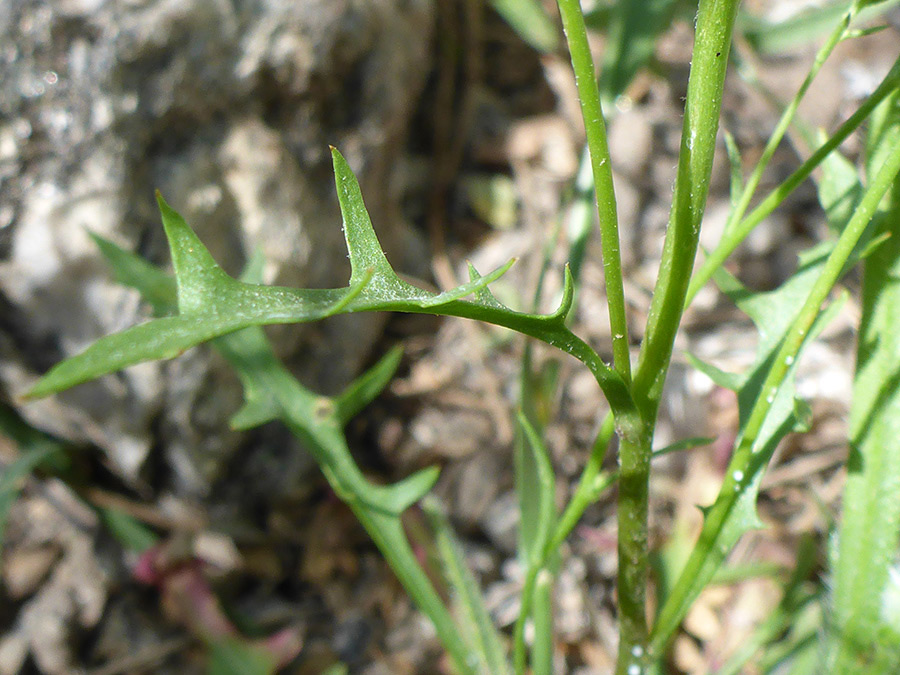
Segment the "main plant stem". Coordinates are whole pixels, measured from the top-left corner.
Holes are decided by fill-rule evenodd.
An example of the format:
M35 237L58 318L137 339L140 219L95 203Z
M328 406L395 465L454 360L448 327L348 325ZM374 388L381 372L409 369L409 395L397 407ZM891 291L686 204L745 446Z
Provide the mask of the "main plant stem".
M649 563L648 532L648 499L651 433L645 433L636 443L628 440L621 440L619 452L618 543L618 571L617 584L620 634L617 673L622 674L633 672L632 665L645 663L648 632L646 613L646 592Z
M619 498L619 602L622 613L618 665L618 673L634 672L633 666L643 667L660 654L649 654L646 626L645 588L649 565L647 545L647 506L650 462L653 433L660 399L684 305L699 240L700 226L708 192L726 70L738 0L700 0L676 182L661 263L632 390L632 394L644 424L642 433L636 443L624 438L620 452L621 475Z
M616 209L611 169L600 99L579 0L558 0L576 79L591 160L599 214L604 269L613 344L614 367L631 394L636 407L619 411L615 420L620 439L620 474L618 516L619 565L618 588L620 639L617 673L632 675L636 667L641 673L650 662L646 608L646 589L649 565L648 520L649 471L654 427L658 406L683 308L699 240L700 224L708 191L727 61L738 0L701 0L699 10L675 191L661 264L639 362L633 383L631 378Z

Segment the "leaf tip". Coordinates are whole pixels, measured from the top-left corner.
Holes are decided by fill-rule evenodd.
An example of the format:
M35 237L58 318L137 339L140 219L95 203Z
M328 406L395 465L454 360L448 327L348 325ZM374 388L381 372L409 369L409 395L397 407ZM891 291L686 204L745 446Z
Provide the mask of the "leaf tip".
M15 396L16 400L21 403L26 403L46 397L57 392L57 388L52 386L47 386L47 374L39 379L26 391Z
M481 278L481 276L470 260L466 260L469 277L469 280L473 282Z
M175 211L164 198L160 190L156 188L155 192L155 196L159 210L163 217L164 221L168 218L179 215Z
M389 368L392 370L396 370L399 366L405 353L404 347L400 344L396 345L392 346L382 359L386 364L390 364Z
M567 262L564 269L564 283L562 297L559 306L553 315L556 318L563 320L567 317L572 307L574 300L574 280L570 266Z

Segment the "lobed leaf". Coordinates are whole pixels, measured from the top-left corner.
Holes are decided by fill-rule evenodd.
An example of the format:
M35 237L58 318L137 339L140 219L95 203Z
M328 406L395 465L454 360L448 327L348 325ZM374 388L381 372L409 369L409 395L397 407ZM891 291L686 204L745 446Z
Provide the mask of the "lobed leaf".
M259 410L270 412L283 421L305 444L340 497L350 502L356 501L389 514L400 514L427 493L436 481L438 472L436 467L423 470L391 486L374 485L363 476L349 452L342 431L343 421L340 417L340 405L335 400L316 395L303 387L279 362L261 328L253 327L219 339L215 344L235 369L245 388L249 403L238 413L238 421L249 419ZM260 401L258 392L264 392L267 398Z
M335 399L320 397L302 387L277 360L261 328L253 326L215 339L212 344L221 351L236 369L244 387L246 403L232 420L234 426L245 428L276 418L282 419L305 443L335 491L348 504L380 548L413 599L433 621L441 638L461 673L475 675L467 660L468 647L460 640L457 629L429 580L419 565L404 533L399 515L430 490L439 474L436 467L423 470L392 486L374 485L363 477L354 463L341 430L350 415L372 398L389 379L399 360L399 350L394 350ZM146 265L132 254L122 251L110 243L108 253L125 269ZM261 258L254 255L241 277L247 281L257 281L261 276ZM170 294L162 299L174 307L174 285L168 285ZM143 288L140 278L130 275L128 279L139 280L133 285Z
M341 423L345 424L374 399L387 385L393 377L402 357L402 348L394 347L375 365L360 377L355 380L335 399L336 413Z
M725 372L691 355L686 358L717 384L738 394L740 422L739 431L743 429L755 401L763 395L761 389L764 378L794 319L821 271L824 257L818 254L813 262L804 266L779 288L772 291L753 293L722 267L713 277L722 291L738 305L753 321L759 335L756 358L746 372L739 374ZM794 361L788 377L774 395L773 408L769 413L765 427L757 442L757 448L774 447L786 433L794 428L800 420L796 413L802 410L802 404L797 402L793 376L797 365ZM832 303L816 322L806 341L812 340L833 319L843 302L843 297L836 302ZM825 245L830 251L834 242Z
M817 193L820 204L825 212L828 225L833 231L839 231L849 220L862 197L863 189L857 169L836 149L826 157L821 165L822 177L817 186Z
M191 313L157 319L100 339L80 354L60 363L43 376L26 395L29 399L42 397L144 361L174 358L193 346L251 325L259 325L264 322L277 323L277 316L284 316L284 311L267 304L265 314L235 304L231 312ZM358 287L345 290L306 291L294 293L291 316L296 321L310 321L331 316L345 306L347 297L359 291ZM288 292L294 289L280 289Z
M502 275L513 261L483 277L473 270L470 282L443 293L435 293L413 286L396 275L383 253L365 207L358 182L340 152L333 150L335 178L351 264L351 278L347 289L298 289L263 285L232 279L221 269L181 216L158 195L159 206L171 251L176 280L178 315L155 319L122 332L102 338L81 353L53 367L25 396L33 398L48 395L140 362L174 357L195 345L252 326L313 321L341 313L364 311L394 311L437 314L470 318L504 326L554 345L588 364L614 409L621 410L633 406L627 387L618 375L585 343L568 330L564 323L573 301L573 275L566 269L563 298L557 311L547 315L520 313L503 306L485 288ZM131 260L128 264L106 242L100 246L125 282L142 289L160 313L170 310L171 283ZM261 395L251 394L245 407L234 421L240 426L253 425L266 417ZM462 300L473 293L475 300Z
M119 247L114 243L93 232L88 232L114 272L116 280L121 284L138 290L144 300L152 306L156 316L171 315L177 313L177 285L174 278L140 257Z
M352 383L343 393L333 400L319 397L303 387L281 366L260 327L251 327L215 339L212 343L233 365L244 388L245 404L231 419L232 428L247 429L290 414L294 428L303 427L302 437L310 443L311 450L325 468L332 467L332 473L340 473L340 467L353 463L341 440L342 436L333 433L334 427L342 426L386 385L398 364L401 353L399 349L392 350L375 366ZM117 276L141 292L146 301L159 301L162 307L174 307L175 285L172 278L135 255L121 249L111 242L96 237L105 257L115 266ZM370 492L380 508L393 512L401 512L427 492L436 478L436 470L423 471L390 488L360 482L344 485L343 492L350 494ZM256 279L261 275L260 256L253 256L241 278ZM191 246L200 245L187 234L179 236ZM352 471L337 477L361 477ZM174 227L183 229L187 226L176 222Z

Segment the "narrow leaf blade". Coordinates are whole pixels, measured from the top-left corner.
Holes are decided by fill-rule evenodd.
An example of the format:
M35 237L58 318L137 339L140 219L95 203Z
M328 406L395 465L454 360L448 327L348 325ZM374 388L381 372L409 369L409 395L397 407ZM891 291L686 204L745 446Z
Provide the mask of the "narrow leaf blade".
M379 362L350 384L335 400L337 416L344 425L373 400L387 385L394 375L402 357L403 351L401 347L394 347Z

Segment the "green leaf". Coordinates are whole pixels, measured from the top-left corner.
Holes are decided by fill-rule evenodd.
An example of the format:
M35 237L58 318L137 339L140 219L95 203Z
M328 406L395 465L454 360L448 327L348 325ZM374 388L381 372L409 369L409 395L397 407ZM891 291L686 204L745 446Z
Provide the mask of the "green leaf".
M290 314L295 321L309 321L330 316L345 306L347 298L359 291L358 287L345 290L308 291L293 293L293 289L278 289L286 291L280 299L284 301L279 308L270 304L264 309L255 305L231 305L232 312L192 313L158 319L100 339L80 354L55 366L26 394L27 399L42 397L138 363L154 360L174 358L193 346L250 325L256 325L269 319L273 323L277 323L276 316ZM228 294L228 289L223 289L223 294Z
M409 545L399 515L430 491L439 474L436 467L423 470L392 486L374 485L363 476L348 449L342 429L350 412L377 392L393 371L400 351L392 352L335 400L318 396L303 387L277 359L261 327L251 327L217 339L214 343L236 370L245 388L245 397L253 397L256 403L248 403L245 409L281 419L313 455L336 494L346 502L380 549L412 599L433 622L440 638L461 674L475 675L468 663L468 649L459 636L457 628Z
M848 31L846 38L847 40L871 36L887 29L891 28L890 24L882 24L866 28L856 29Z
M554 576L548 569L542 569L537 576L535 584L533 607L534 642L532 646L530 663L532 675L554 675L554 637L553 596Z
M777 54L797 49L829 32L834 26L851 8L855 4L862 10L858 15L860 21L869 21L882 15L889 9L897 5L897 0L875 0L874 2L846 0L838 0L817 6L812 6L782 21L771 21L753 15L747 12L740 13L737 27L752 48L764 54Z
M743 166L739 148L733 136L728 130L724 130L724 135L726 148L730 169L730 201L733 209L737 205L741 198L744 189L743 170Z
M827 156L821 165L822 171L822 177L817 186L818 198L825 212L828 225L838 233L849 220L862 197L863 188L857 169L836 149Z
M793 398L794 407L792 413L792 417L794 421L794 425L792 431L799 433L806 433L812 428L813 412L809 404L805 401L798 398Z
M507 309L502 303L501 304L487 286L483 286L475 292L475 296L478 302L485 306L501 310ZM479 280L483 277L477 270L471 262L467 262L468 271L470 280L474 282Z
M481 671L487 675L503 675L510 672L509 665L506 660L500 635L493 623L476 580L466 564L462 549L439 503L433 498L425 498L423 506L435 535L435 542L443 574L451 590L454 603L458 608L458 616L467 641L479 659Z
M817 255L814 262L803 267L779 288L773 291L753 293L721 267L714 276L716 283L753 321L759 333L757 352L753 365L743 374L728 373L689 354L687 360L721 387L737 392L738 398L741 430L761 390L762 382L793 320L806 298L822 267L824 256ZM798 424L797 414L804 416L808 406L796 400L794 393L793 373L797 364L793 364L791 373L775 395L775 404L767 419L767 424L758 442L758 447L774 446L784 434ZM834 302L818 319L807 341L815 337L835 316L845 298L843 295L840 301ZM826 250L833 248L833 243L825 243ZM785 423L789 423L787 429L782 430Z
M252 326L313 321L337 314L364 311L400 311L456 316L494 323L544 341L571 354L589 366L615 411L634 407L629 392L621 378L588 345L565 327L565 319L574 297L571 273L566 269L564 295L559 309L550 315L529 314L512 311L480 291L504 273L512 263L442 294L420 289L400 279L390 267L373 230L357 182L343 157L334 149L335 178L351 262L351 284L345 289L298 289L266 286L238 281L225 274L180 215L159 196L158 200L171 250L177 283L179 315L154 320L99 340L83 352L53 367L25 397L45 396L143 361L175 357L192 346ZM252 397L234 422L245 427L265 418L265 405L257 406ZM476 293L475 302L461 299Z
M177 310L177 286L174 278L136 255L124 250L114 243L93 232L88 232L113 270L118 282L138 290L145 301L153 307L156 317L174 314Z
M707 585L738 540L746 533L761 526L756 510L759 487L769 460L781 439L804 422L808 414L808 406L797 400L794 377L801 352L792 360L785 378L775 392L762 392L763 383L784 340L822 270L825 259L816 256L815 262L801 268L779 288L768 292L752 292L721 267L714 277L721 290L751 318L760 334L756 358L747 372L740 375L726 373L689 355L689 360L718 384L738 392L739 427L735 448L739 447L751 411L760 397L768 396L771 404L762 427L754 440L752 460L747 467L728 475L716 504L725 503L724 490L733 490L738 496L713 535L706 532L712 507L704 508L705 528L692 556L702 561L689 576L681 575L677 582L679 594L672 593L673 601L663 604L653 637L656 644L666 641L698 595ZM804 345L819 334L836 315L843 303L840 298L822 312L809 331Z
M390 351L374 366L348 386L335 400L337 416L344 425L374 399L387 385L393 377L402 357L402 348L396 347Z
M706 559L700 573L691 584L695 588L694 597L706 586L739 539L749 531L765 528L756 511L756 503L763 472L757 472L754 479L741 485L740 494L725 526L720 532L716 539L716 545L712 549Z
M850 0L840 0L800 12L788 19L775 22L755 16L747 12L740 12L737 27L752 48L757 51L766 54L776 54L798 48L805 44L813 41L832 30L837 21L847 12L852 4Z
M2 552L6 525L10 509L20 494L25 477L43 464L48 463L63 455L65 446L60 442L28 425L13 409L0 402L0 433L12 439L19 447L22 455L0 470L0 555Z
M653 457L656 458L667 454L689 450L710 445L717 439L706 437L691 437L673 443L653 451Z
M155 545L160 539L155 533L142 523L126 513L114 508L101 508L98 513L104 525L116 539L125 549L139 553L143 552Z
M328 427L333 417L343 425L375 396L389 381L400 360L401 350L393 350L369 371L355 381L334 401L316 396L299 385L279 363L261 329L252 327L215 339L213 343L232 363L244 387L245 403L231 419L232 428L247 429L283 416L286 407L293 412L295 420L314 420L303 435L306 439L315 438L320 426L326 430L329 451L319 453L317 458L326 468L331 467L341 482L362 476L358 471L340 470L341 466L349 467L354 463ZM131 254L123 251L113 244L102 239L104 255L116 262L118 272L144 294L159 298L163 306L172 306L175 288L170 277ZM380 506L391 512L400 513L430 490L437 477L437 469L429 469L420 472L388 488L362 482L342 487L347 492L371 493ZM166 215L172 233L193 248L203 246L184 230L188 228L177 215ZM256 255L244 272L244 278L259 277L262 260ZM210 270L209 258L201 253L198 260ZM191 265L184 259L180 265ZM311 446L318 450L322 443ZM144 283L149 278L154 284ZM136 269L140 271L139 275L132 273Z
M362 379L369 381L350 385L343 401L318 396L303 387L277 359L262 329L252 327L218 339L215 344L236 370L245 388L245 396L265 394L266 398L259 406L272 412L301 440L314 457L337 495L347 503L373 539L412 598L433 622L445 647L452 656L459 671L466 675L475 673L468 663L468 648L461 640L457 629L430 581L419 564L405 535L399 515L429 491L439 475L436 467L423 470L392 486L377 486L365 478L354 461L342 432L347 414L361 403L393 369L395 357L391 354Z
M437 477L437 468L421 471L389 488L367 484L358 471L340 467L355 467L349 453L338 440L343 438L333 433L333 420L338 420L342 426L386 385L399 362L400 350L393 350L369 371L355 381L334 401L316 395L303 388L280 364L261 329L252 327L215 339L213 343L232 363L244 388L245 404L231 419L232 428L247 429L291 413L296 427L303 419L303 438L320 441L311 445L315 452L324 445L329 451L319 452L317 459L326 469L331 468L348 493L372 494L379 507L394 513L402 512L429 491ZM138 258L106 241L106 250L127 273L138 265ZM180 218L169 213L167 217L172 231L191 247L203 246L183 230L187 227ZM258 257L245 269L244 277L258 276L261 268ZM161 295L163 302L171 304L174 297L174 285L162 284L169 295ZM168 278L160 271L140 261L154 272L144 274L142 278ZM135 284L142 293L155 290L143 284ZM362 481L351 486L343 482L359 477ZM200 260L206 259L209 270L208 258L201 254Z
M900 125L897 120L900 115L900 97L895 86L894 92L876 108L872 115L869 132L866 138L865 151L866 158L865 165L867 181L873 180L879 169L891 154L896 151L897 144L900 140ZM890 211L896 201L896 197L890 197L890 204L885 204L883 211Z
M558 30L555 24L548 15L539 0L489 0L492 7L504 18L523 40L540 52L552 52L558 44Z
M238 638L227 638L212 642L209 646L209 662L207 671L209 675L274 675L277 671L277 664L273 656L263 648Z
M57 365L28 392L27 397L41 397L140 362L174 357L196 344L254 325L318 320L337 313L370 309L395 309L420 310L452 301L469 294L501 275L507 266L478 281L441 294L435 294L413 287L400 279L390 269L379 248L375 251L365 249L378 246L354 179L355 191L347 186L347 177L339 175L339 184L344 186L341 201L344 210L348 244L352 245L351 260L356 262L350 286L345 289L295 289L242 283L226 275L182 218L159 196L158 200L171 249L178 287L179 316L157 319L99 340L79 355ZM346 219L349 214L354 226L348 227ZM363 293L370 281L373 287Z
M744 498L744 483L755 485L776 448L772 441L784 434L783 425L773 430L773 424L792 397L782 397L790 385L796 359L811 336L820 330L830 310L822 311L822 307L839 280L879 207L892 187L897 185L900 168L900 145L894 144L868 186L862 200L825 261L809 267L822 266L799 310L791 313L794 317L780 347L770 358L762 384L755 383L758 393L752 405L752 412L746 421L742 420L742 431L735 448L724 483L714 504L704 511L705 519L700 538L679 579L665 603L653 632L651 650L660 653L670 639L702 585L709 560L727 552L729 542L726 536L737 501ZM808 268L802 268L793 279L802 279Z
M900 542L900 371L897 356L900 351L900 179L895 179L892 190L875 219L878 234L892 235L866 259L863 280L863 297L856 370L850 418L850 456L837 546L831 557L833 585L825 667L831 672L889 672L900 660L900 614L896 610L897 589L896 553ZM900 146L900 93L895 93L874 112L868 140L867 170L871 177L874 167Z
M533 615L535 622L543 622L548 608L543 601L549 592L547 576L551 576L544 566L556 518L555 493L555 478L549 453L540 436L524 412L519 411L517 417L524 440L521 451L516 454L517 490L520 502L520 555L526 567L526 582L522 593L521 610L514 629L514 666L517 672L521 672L525 657L524 628L526 620ZM532 647L532 664L534 669L543 671L545 660L541 657L552 651L546 644L552 637L548 634L536 635L535 643Z
M604 54L599 81L601 94L604 100L611 101L623 93L636 75L646 66L654 55L657 41L670 26L680 4L679 0L623 0L616 3L612 10L611 21L608 28L609 42Z
M302 440L313 455L339 495L346 500L359 499L371 507L393 514L400 514L430 490L437 478L438 472L436 467L420 471L392 486L381 486L370 483L362 474L353 460L341 431L344 423L339 416L339 406L334 400L316 395L303 387L279 362L261 328L253 327L216 340L216 346L234 367L245 389L248 404L238 413L244 419L251 419L254 411L263 410L270 414L265 421L277 415Z
M114 243L93 233L92 237L115 272L118 281L139 291L143 299L153 305L157 317L177 313L177 284L174 277L164 272L133 253L124 250ZM257 388L255 379L245 383L245 401L242 407L230 420L231 427L240 430L250 429L272 420L277 416L277 409L269 392ZM262 256L257 253L251 259L242 275L242 280L253 283L258 282L261 277L263 262Z
M269 391L261 388L255 379L244 383L244 402L241 407L229 420L229 424L232 429L238 431L244 431L255 428L276 419L279 413L277 403Z
M737 392L745 380L745 376L741 374L731 373L723 370L711 364L704 361L692 354L686 352L685 356L690 363L699 371L707 376L717 385L725 389Z
M533 480L527 487L523 487L521 496L525 498L521 520L521 528L523 536L522 548L525 560L532 564L540 559L544 547L549 538L556 517L555 502L555 478L548 450L532 424L523 413L519 412L517 418L524 435L534 474ZM534 508L524 508L529 500Z

